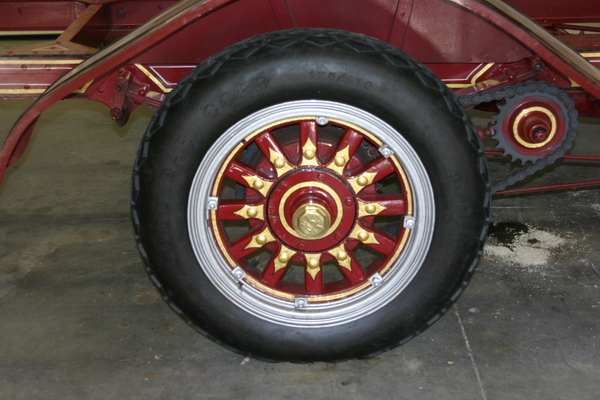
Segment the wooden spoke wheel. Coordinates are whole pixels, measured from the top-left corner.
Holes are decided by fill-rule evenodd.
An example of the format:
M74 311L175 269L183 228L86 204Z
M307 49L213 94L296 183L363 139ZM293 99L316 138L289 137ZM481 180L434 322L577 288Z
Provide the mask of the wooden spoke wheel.
M365 111L339 103L312 100L284 103L264 109L244 119L223 135L207 154L192 183L188 212L192 244L201 263L221 266L207 272L213 282L231 298L241 285L248 296L235 300L239 306L273 322L296 326L325 326L354 320L377 309L399 293L412 278L422 263L430 244L435 213L433 195L425 170L413 149L387 124ZM298 311L310 317L298 320Z

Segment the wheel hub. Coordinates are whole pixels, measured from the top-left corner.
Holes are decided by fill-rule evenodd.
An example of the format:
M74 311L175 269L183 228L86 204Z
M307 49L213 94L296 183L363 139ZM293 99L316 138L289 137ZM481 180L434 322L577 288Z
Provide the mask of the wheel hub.
M276 184L267 200L267 220L272 231L285 245L291 248L303 251L321 251L335 246L349 234L356 218L356 204L355 195L342 178L331 172L321 168L300 169L285 176Z
M297 208L293 215L293 226L298 236L308 239L321 239L331 226L331 218L329 213L325 207L309 199L309 202L303 204Z

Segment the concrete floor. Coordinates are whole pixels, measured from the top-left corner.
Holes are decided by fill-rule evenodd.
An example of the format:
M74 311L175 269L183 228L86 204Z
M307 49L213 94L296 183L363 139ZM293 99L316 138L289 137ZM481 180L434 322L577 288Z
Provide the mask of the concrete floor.
M430 329L402 347L366 361L298 365L286 363L274 364L245 359L209 342L180 320L162 301L146 276L134 241L129 216L129 179L137 146L152 111L138 108L125 128L116 128L103 105L80 101L64 101L43 114L26 155L9 170L0 191L0 399L277 399L281 398L342 399L536 399L600 400L600 189L497 199L493 208L494 229L475 277L454 308ZM575 175L584 179L598 179L600 170L562 163L539 180L545 182ZM600 153L600 124L587 121L583 128L579 153ZM4 135L29 102L0 101L0 118ZM494 170L504 168L496 162Z

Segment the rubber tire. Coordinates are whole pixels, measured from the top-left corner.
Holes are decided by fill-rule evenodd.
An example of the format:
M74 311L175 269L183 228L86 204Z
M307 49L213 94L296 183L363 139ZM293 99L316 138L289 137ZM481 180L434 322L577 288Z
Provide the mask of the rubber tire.
M132 216L138 245L151 279L171 307L202 334L238 353L261 359L299 362L332 361L370 357L397 346L416 336L444 314L465 288L479 260L488 226L490 199L487 166L480 142L469 119L455 97L433 73L405 53L380 41L348 32L318 29L300 29L266 34L234 45L207 60L181 81L156 112L144 136L136 159L132 184ZM418 273L403 292L383 308L356 321L327 328L292 328L270 323L250 315L228 301L209 281L194 256L187 229L187 205L190 186L202 158L216 139L232 125L249 114L278 103L301 99L320 99L345 103L365 110L379 117L403 134L420 156L430 178L435 198L436 221L430 250ZM320 79L316 78L315 71L326 71ZM363 77L358 85L351 77Z

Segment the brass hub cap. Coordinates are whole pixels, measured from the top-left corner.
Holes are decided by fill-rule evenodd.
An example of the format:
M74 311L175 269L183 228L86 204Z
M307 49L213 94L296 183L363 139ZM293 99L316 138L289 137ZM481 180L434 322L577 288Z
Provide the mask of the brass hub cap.
M331 218L329 213L326 208L319 204L315 203L306 203L297 208L293 216L293 227L299 237L310 239L319 239L325 236L331 225Z

